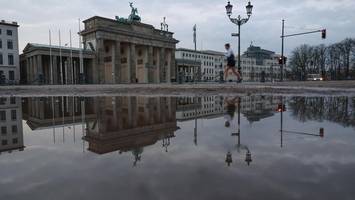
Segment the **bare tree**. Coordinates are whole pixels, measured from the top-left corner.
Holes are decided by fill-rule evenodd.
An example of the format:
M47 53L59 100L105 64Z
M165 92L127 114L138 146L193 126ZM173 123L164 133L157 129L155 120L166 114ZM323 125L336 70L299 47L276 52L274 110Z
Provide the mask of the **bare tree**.
M351 54L355 46L355 40L350 38L347 38L345 39L339 43L338 42L338 47L340 51L343 63L346 69L345 70L345 76L346 78L350 78L350 64Z
M324 45L324 44L316 46L302 45L294 49L291 54L289 64L293 74L296 75L298 80L304 80L308 73L318 73L325 77L330 76L331 80L337 80L344 79L355 78L355 39L351 38L347 38L340 42L327 46Z
M298 78L298 80L305 80L305 78L307 75L309 71L309 67L311 63L312 47L311 47L308 45L304 44L292 51L290 58L290 66L292 70L292 71Z

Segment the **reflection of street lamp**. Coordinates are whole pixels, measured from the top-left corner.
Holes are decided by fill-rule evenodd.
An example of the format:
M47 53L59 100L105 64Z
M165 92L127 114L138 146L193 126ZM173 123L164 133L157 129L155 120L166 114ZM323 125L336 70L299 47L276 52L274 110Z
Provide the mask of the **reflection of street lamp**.
M231 152L228 152L226 156L226 162L229 167L233 161L232 159L232 155Z
M251 152L248 150L247 152L245 161L247 162L248 166L249 166L252 161Z
M237 136L237 144L236 146L239 153L241 149L242 150L246 150L247 151L245 161L247 163L248 167L252 161L252 156L250 151L248 147L248 146L241 144L241 132L240 128L241 120L241 99L239 96L237 104L238 108L238 129L236 133L232 133L232 136ZM227 154L226 158L226 162L228 166L230 166L232 162L232 155L230 151Z
M239 14L237 18L231 18L233 7L233 6L229 1L226 7L225 6L227 15L229 17L230 21L238 26L238 32L235 36L239 37L238 38L238 70L240 73L241 69L240 52L240 29L241 25L242 25L248 22L252 14L253 4L252 6L250 1L249 0L247 7L246 5L247 16L249 17L245 18L241 18L241 17Z

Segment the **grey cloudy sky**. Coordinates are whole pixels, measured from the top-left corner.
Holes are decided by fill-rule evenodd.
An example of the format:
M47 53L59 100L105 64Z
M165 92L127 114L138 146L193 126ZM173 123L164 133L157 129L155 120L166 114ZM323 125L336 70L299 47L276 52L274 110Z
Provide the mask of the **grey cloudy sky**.
M320 40L320 34L288 39L286 51L290 52L294 47L304 43L316 44L337 42L347 37L355 37L355 28L354 24L355 16L355 0L257 0L253 0L254 12L250 22L242 27L242 49L248 47L252 40L255 45L278 52L280 51L281 18L286 18L286 33L291 33L319 29L324 27L328 29L328 38L324 41ZM48 30L51 29L53 33L53 43L58 44L58 30L61 29L63 44L69 42L69 32L70 28L75 34L78 30L78 18L85 19L95 15L112 18L117 15L125 18L131 12L127 0L21 0L0 0L0 19L20 22L20 52L28 42L43 43L48 43ZM135 5L138 9L144 23L153 24L157 29L165 15L171 31L175 32L175 38L180 40L178 47L192 48L192 28L195 23L198 27L198 48L217 50L223 51L223 44L229 42L236 45L236 39L229 35L236 30L236 26L230 23L225 13L226 0L134 0ZM245 6L248 0L232 0L235 13L245 13ZM73 42L78 46L78 38L76 34Z

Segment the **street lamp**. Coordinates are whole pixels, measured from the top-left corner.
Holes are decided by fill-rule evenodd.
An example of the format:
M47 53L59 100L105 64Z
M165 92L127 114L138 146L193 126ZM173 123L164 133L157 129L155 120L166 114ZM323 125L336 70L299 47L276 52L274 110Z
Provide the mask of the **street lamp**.
M252 14L253 6L250 1L248 3L246 7L247 16L249 17L245 18L242 18L239 14L237 18L233 18L231 17L233 9L233 5L232 5L229 0L228 3L225 8L226 8L226 13L231 22L237 25L238 27L238 33L235 35L234 33L233 36L238 36L238 70L240 74L241 72L241 63L240 56L241 58L240 51L240 26L248 22Z

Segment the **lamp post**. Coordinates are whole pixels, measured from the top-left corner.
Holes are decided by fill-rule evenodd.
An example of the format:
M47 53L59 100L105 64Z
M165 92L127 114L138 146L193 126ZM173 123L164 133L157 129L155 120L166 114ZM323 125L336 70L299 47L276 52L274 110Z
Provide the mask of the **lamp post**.
M238 27L238 32L237 34L233 34L233 36L237 36L238 38L238 70L240 74L241 72L241 61L240 56L241 58L240 51L240 38L241 40L240 33L240 26L248 22L252 14L253 6L250 1L248 3L246 7L247 14L247 18L242 18L239 14L237 18L233 18L231 17L233 8L233 6L228 0L228 3L226 7L226 13L232 23L236 24Z

